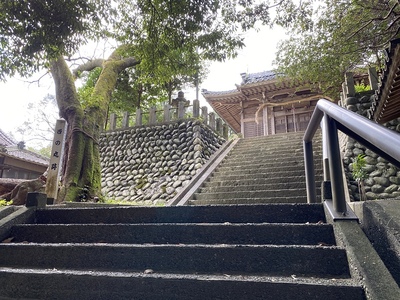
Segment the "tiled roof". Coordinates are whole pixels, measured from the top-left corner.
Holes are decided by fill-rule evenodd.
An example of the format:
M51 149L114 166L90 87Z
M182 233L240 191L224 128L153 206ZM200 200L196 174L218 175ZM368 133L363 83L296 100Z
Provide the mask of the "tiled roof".
M226 91L209 91L206 89L202 89L202 94L205 95L221 95L234 93L238 91L237 89Z
M6 153L10 156L26 161L31 162L42 165L48 165L49 161L49 159L41 155L31 151L24 149L18 149L18 147L14 146L10 147L6 147L7 151Z
M0 129L0 146L9 146L16 145L16 143L12 138L8 136Z
M10 157L13 157L24 161L31 162L37 164L46 166L49 162L49 158L47 158L41 155L26 149L19 149L16 142L10 137L7 135L0 129L0 146L4 146L6 151L4 154Z
M256 83L271 80L276 79L276 73L273 71L265 71L257 73L252 73L246 74L248 73L243 73L239 74L242 76L242 81L241 85L253 84Z

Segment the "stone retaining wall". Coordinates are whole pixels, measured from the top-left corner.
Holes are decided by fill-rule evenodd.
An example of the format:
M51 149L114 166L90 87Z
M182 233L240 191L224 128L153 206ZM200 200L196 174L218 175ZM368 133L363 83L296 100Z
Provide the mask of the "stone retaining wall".
M400 197L400 170L375 153L356 141L342 134L340 137L341 146L341 150L344 154L344 163L346 175L348 179L348 185L350 193L350 197L352 201L359 201L360 199L357 182L352 178L352 164L355 158L360 154L365 155L366 166L365 169L368 174L368 178L364 182L365 189L367 200L394 198ZM372 93L364 93L355 97L348 97L343 105L344 107L367 118L367 110L371 107ZM400 117L383 125L388 128L400 132Z
M198 120L184 120L175 122L143 127L138 127L122 130L103 133L100 139L100 144L102 175L102 191L104 196L109 199L134 202L144 205L162 205L175 196L179 189L186 185L198 171L207 161L214 152L218 150L225 141L222 137L213 132L209 127Z

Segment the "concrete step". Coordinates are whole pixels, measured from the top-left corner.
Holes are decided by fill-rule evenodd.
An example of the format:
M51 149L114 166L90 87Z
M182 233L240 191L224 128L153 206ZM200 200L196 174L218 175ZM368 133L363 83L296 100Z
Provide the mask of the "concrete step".
M344 299L361 300L365 299L364 291L352 281L345 279L318 279L318 281L293 275L293 277L268 277L232 275L162 274L155 272L150 274L129 272L114 272L96 271L40 269L18 269L0 268L0 294L7 299L55 299L106 300L110 299L129 300L133 299L152 300L163 300L167 299L182 300L200 300L209 299L232 300L251 300L262 299L266 300L289 299L301 299L302 295L309 300L331 300Z
M231 153L230 153L228 157L230 158L234 158L251 157L256 156L260 157L260 153L263 156L284 158L285 157L292 157L300 155L302 155L303 151L301 148L293 148L284 147L286 148L279 147L275 149L266 148L264 149L245 149L241 150L237 149L233 149Z
M263 204L284 204L307 203L307 199L306 196L299 196L289 197L281 196L283 197L276 196L272 197L264 197L260 198L250 197L245 197L241 198L239 197L219 199L214 199L210 197L205 199L197 200L189 200L189 205L223 205L242 204L253 205L258 204L256 205Z
M263 171L263 172L267 171L276 172L276 171L289 172L301 170L304 171L304 165L303 163L291 164L287 164L282 163L278 164L261 164L255 165L251 164L247 164L231 166L221 166L217 169L215 173L228 173L243 172L241 173L248 172L253 173L256 171L260 172Z
M217 178L213 178L213 179L204 183L203 187L207 188L208 187L220 187L227 186L225 187L240 186L244 186L261 185L268 184L275 185L278 189L280 184L284 184L282 185L288 184L293 182L297 184L297 183L302 182L305 184L305 174L297 176L271 177L267 177L257 178L247 177L246 179L226 180L222 180L218 181ZM322 175L318 175L320 176L316 176L316 181L317 183L322 181Z
M20 225L13 227L10 236L14 237L11 243L112 243L135 244L228 244L265 245L269 244L282 245L336 245L332 226L328 224L300 224L280 223L276 224L266 223L255 223L238 224L226 222L217 224L203 223L194 224L190 223L176 224L165 223L157 224L71 224L67 225L55 224L38 224Z
M282 163L282 159L280 158L273 157L257 156L252 156L248 158L244 159L234 159L228 156L221 164L223 166L227 166L239 164L249 164L253 165L260 164L267 164ZM284 160L286 161L290 164L301 163L305 160L300 157L288 157Z
M275 169L273 173L272 170L258 170L260 171L254 170L254 172L242 172L244 173L236 172L235 173L229 172L221 172L217 171L212 174L210 181L214 181L214 180L218 181L235 180L258 179L262 179L266 180L278 177L282 178L286 177L290 177L305 176L305 171L302 169L298 169L287 172L283 170L281 171Z
M199 193L217 193L226 192L247 191L251 191L274 190L283 190L282 192L287 189L301 189L305 190L306 186L304 181L297 182L293 182L287 181L289 182L272 183L268 184L248 185L229 185L221 186L215 185L210 187L204 187L199 190Z
M169 223L226 223L224 222L236 223L316 223L322 220L325 222L325 214L322 204L268 204L266 205L228 205L223 207L219 206L207 206L193 207L189 206L153 207L129 207L131 206L117 207L81 208L58 208L38 209L35 216L36 224L94 224L98 223L105 224Z
M281 190L277 190L247 190L226 192L210 193L209 192L205 193L195 193L193 196L194 200L218 199L225 199L246 198L273 198L274 196L287 198L303 196L306 197L306 189L291 189Z
M265 204L261 205L222 205L167 207L103 207L72 208L56 207L34 210L34 224L15 224L11 230L8 238L0 244L0 299L88 299L272 299L295 299L299 292L307 292L307 299L318 299L327 292L326 300L334 293L335 299L340 295L349 299L363 299L363 289L354 283L350 273L345 249L336 246L332 226L326 223L323 204Z
M350 274L345 250L334 246L256 245L238 245L212 244L202 245L198 244L188 245L149 244L143 245L136 244L78 243L57 243L53 244L19 243L2 243L0 247L0 265L4 267L54 269L99 270L140 272L151 269L158 273L201 274L229 274L283 276L289 276L294 275L307 277L340 278L349 278Z

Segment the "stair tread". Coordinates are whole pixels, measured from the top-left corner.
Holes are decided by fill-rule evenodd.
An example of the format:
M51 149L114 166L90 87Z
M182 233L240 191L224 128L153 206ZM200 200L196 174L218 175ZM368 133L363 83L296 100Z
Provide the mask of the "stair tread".
M150 278L157 278L161 277L170 278L193 279L200 280L214 280L216 279L234 281L242 281L247 282L251 281L264 282L294 282L300 284L304 283L309 284L316 284L315 279L296 275L287 277L283 276L273 276L247 275L249 276L233 275L228 276L225 274L220 275L218 274L185 274L185 275L173 273L159 273L153 272L147 273L143 272L121 271L117 271L95 270L97 271L74 269L53 269L31 268L18 268L0 267L0 273L9 273L22 274L26 272L40 274L55 274L53 275L62 274L75 275L104 276L130 278L136 277L143 278L147 277ZM349 287L360 287L353 279L345 278L338 278L334 280L330 278L318 278L318 284L322 284L332 286L339 286L343 285ZM295 276L295 282L293 280Z
M112 244L92 243L88 244L72 243L63 244L55 243L44 244L36 243L0 244L0 250L4 255L0 256L0 264L5 267L16 267L71 268L98 270L142 270L150 268L162 273L195 273L212 274L216 273L229 274L258 274L283 275L288 276L295 274L312 277L349 278L350 274L345 250L336 246L292 245L233 245L219 244L215 245L203 244L174 245L166 244Z
M260 245L273 244L280 245L299 244L303 245L336 244L332 224L320 224L266 223L225 223L181 223L173 224L169 223L153 224L72 224L67 225L61 224L35 224L15 226L10 234L13 238L12 243L32 242L37 243L119 243L123 242L129 244L145 243L162 244L256 244Z
M293 299L299 295L307 295L307 299L312 300L322 299L331 300L341 299L364 300L364 293L361 287L351 279L338 279L334 280L322 278L312 279L294 275L286 277L276 276L247 276L220 274L203 275L199 274L189 274L159 273L155 272L148 274L144 272L115 272L70 270L16 269L0 268L0 284L3 296L23 298L40 298L46 295L47 299L140 299L162 300L167 299L185 300L190 299L201 300L205 299L248 300L262 299L266 300L285 299Z

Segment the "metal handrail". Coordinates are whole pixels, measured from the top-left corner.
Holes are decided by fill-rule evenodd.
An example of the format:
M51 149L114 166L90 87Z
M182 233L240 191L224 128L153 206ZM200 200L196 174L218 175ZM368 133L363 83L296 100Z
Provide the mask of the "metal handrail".
M303 140L306 179L307 197L308 203L316 203L316 197L315 176L312 145L312 140L323 119L322 128L324 140L322 146L327 148L323 150L327 154L327 158L329 169L329 177L331 182L332 202L332 206L335 212L344 216L347 214L347 207L345 197L342 173L342 168L337 129L354 139L398 167L400 167L400 134L383 126L369 120L353 112L347 110L325 99L320 99L317 104L304 135Z

